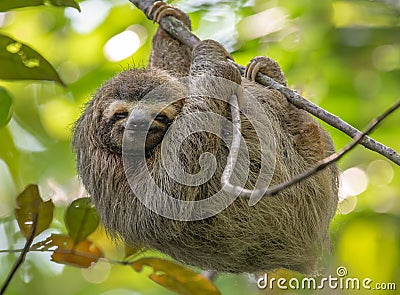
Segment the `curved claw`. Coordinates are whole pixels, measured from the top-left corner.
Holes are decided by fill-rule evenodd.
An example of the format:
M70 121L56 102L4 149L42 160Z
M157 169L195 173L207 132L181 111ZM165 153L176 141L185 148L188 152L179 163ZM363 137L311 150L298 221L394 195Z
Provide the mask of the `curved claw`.
M157 14L157 10L162 6L167 4L161 1L157 1L155 2L154 2L152 6L151 6L149 10L148 15L151 17L152 14L155 10ZM156 22L155 17L154 15L152 18L153 22Z
M169 5L165 5L167 6L163 6L155 12L155 16L154 17L156 22L159 23L161 19L165 16L171 15L175 16L176 12L175 8Z
M257 74L259 71L262 65L258 62L256 61L252 61L246 66L245 73L245 78L251 80L251 81L255 81Z
M286 86L286 79L279 65L272 59L267 57L261 56L257 56L252 59L246 67L244 77L254 82L259 72L273 79L277 82L281 84Z
M153 18L152 16L153 22L159 23L161 19L165 16L170 16L170 15L174 16L179 19L181 15L181 12L175 7L171 5L165 3L161 1L156 1L151 7L148 13L150 17L154 12Z

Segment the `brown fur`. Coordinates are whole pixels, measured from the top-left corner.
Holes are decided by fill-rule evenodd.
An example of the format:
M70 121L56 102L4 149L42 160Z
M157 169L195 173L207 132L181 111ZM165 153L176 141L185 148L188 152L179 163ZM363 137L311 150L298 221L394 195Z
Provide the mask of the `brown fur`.
M277 144L276 165L271 185L283 182L313 166L320 159L334 152L334 147L328 135L309 114L290 105L281 93L242 78L237 70L226 61L226 54L220 45L210 40L201 42L191 54L187 54L188 48L159 29L154 39L150 67L145 69L132 69L121 73L105 83L87 105L74 130L73 146L77 154L78 172L100 215L103 223L108 231L123 238L128 243L156 249L169 255L178 260L201 268L233 273L266 271L279 268L286 268L306 273L313 271L324 246L329 245L328 228L337 206L337 168L332 166L274 196L265 197L254 206L250 207L245 199L238 198L227 209L212 217L203 220L186 222L168 219L158 215L145 207L134 195L126 179L121 156L121 149L124 119L114 122L111 104L116 104L116 111L130 110L150 91L158 86L168 82L174 85L166 95L182 99L178 104L164 111L173 118L190 113L208 110L230 118L229 108L225 102L202 97L181 97L184 92L175 78L189 73L189 63L191 76L204 75L222 77L243 85L261 104L270 121ZM147 164L155 181L166 191L181 200L198 200L206 198L221 190L220 179L229 150L216 136L202 132L188 138L178 156L185 163L175 163L178 170L184 164L187 173L197 173L199 156L205 152L212 152L218 161L216 173L207 183L197 186L185 186L177 183L169 177L161 163L160 145L156 146L147 160ZM249 121L242 116L242 132L249 150L251 160L250 175L245 184L246 188L253 188L258 176L259 163L262 156L257 135ZM156 192L144 185L142 191L157 202ZM141 183L143 175L141 168L134 172L136 182ZM147 109L159 110L156 105L146 105ZM238 163L239 172L247 168ZM223 89L215 92L226 96ZM221 122L211 122L218 127ZM189 132L193 126L185 126Z

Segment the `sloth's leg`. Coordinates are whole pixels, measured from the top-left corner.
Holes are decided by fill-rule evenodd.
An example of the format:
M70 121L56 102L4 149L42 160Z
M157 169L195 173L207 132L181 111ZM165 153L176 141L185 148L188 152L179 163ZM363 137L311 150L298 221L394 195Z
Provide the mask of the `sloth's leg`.
M326 156L327 142L327 138L325 132L313 118L303 110L301 110L290 104L288 104L284 120L289 132L293 137L293 142L296 149L299 153L308 162L312 164ZM258 71L273 79L277 82L285 86L287 85L286 79L279 65L275 61L270 58L261 56L257 56L252 59L245 69L245 78L255 81Z
M250 80L255 81L258 72L259 72L273 79L277 82L285 86L287 85L286 79L280 67L277 62L270 58L262 56L257 56L252 59L246 67L245 72L245 78Z
M322 134L323 130L315 121L309 121L303 122L300 126L299 134L294 136L294 143L296 148L303 157L310 163L314 163L324 158L324 156L326 149Z

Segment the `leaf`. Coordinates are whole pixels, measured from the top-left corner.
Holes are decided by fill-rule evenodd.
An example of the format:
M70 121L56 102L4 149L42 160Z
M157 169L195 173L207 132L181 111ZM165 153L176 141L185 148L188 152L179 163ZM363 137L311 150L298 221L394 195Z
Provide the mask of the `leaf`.
M7 11L13 9L25 7L30 6L34 6L43 5L45 1L41 0L1 0L0 3L0 11L2 12Z
M72 0L49 0L50 3L55 6L67 7L71 7L76 8L80 13L81 11L79 4L76 1Z
M0 79L15 80L47 80L59 82L64 86L65 85L54 68L52 66L43 56L28 46L6 35L0 34Z
M48 2L42 0L1 0L0 3L0 12L8 11L8 10L26 7L43 5ZM55 6L67 7L71 7L75 8L79 11L81 11L80 8L79 4L73 0L49 0L49 4L50 3Z
M102 250L96 246L92 241L86 240L80 242L76 244L72 238L67 235L53 234L45 240L41 242L37 243L31 247L31 250L46 251L56 247L51 257L51 260L57 263L66 264L71 265L76 267L87 268L91 266L91 264L97 262L100 258L104 257Z
M182 295L216 295L221 294L217 288L212 283L212 282L201 275L183 266L168 260L157 258L142 258L130 264L133 269L137 272L140 272L144 266L149 266L153 268L153 272L148 278L170 290Z
M8 123L11 118L12 114L12 106L13 102L12 98L5 88L1 87L0 88L0 128L4 126Z
M100 219L94 206L91 202L89 198L81 198L72 202L66 211L65 218L65 223L69 234L72 239L77 243L86 239L90 234L94 232L99 224Z
M34 236L36 236L49 227L50 224L53 218L54 205L51 200L45 202L41 199L37 185L28 185L25 189L16 199L17 207L15 211L18 224L22 232L27 239L33 222L33 220L35 213L38 213L38 219L36 229Z

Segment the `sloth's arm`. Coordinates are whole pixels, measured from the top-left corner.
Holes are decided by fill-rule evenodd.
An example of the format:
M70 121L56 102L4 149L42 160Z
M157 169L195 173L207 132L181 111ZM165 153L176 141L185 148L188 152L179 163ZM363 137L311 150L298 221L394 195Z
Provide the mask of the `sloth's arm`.
M204 40L199 43L193 50L192 55L193 56L191 65L190 70L190 76L199 76L206 75L210 77L216 77L226 79L234 82L241 85L241 76L239 70L233 66L231 62L227 61L232 58L231 56L222 45L217 42L213 40Z
M178 77L188 76L191 59L191 52L190 48L171 36L160 27L159 27L153 39L153 45L149 62L150 67L166 70L168 72L172 75ZM151 14L153 14L153 19L158 22L163 16L171 15L180 20L191 30L191 23L189 17L183 12L177 8L166 4L162 2L156 2L151 9Z

